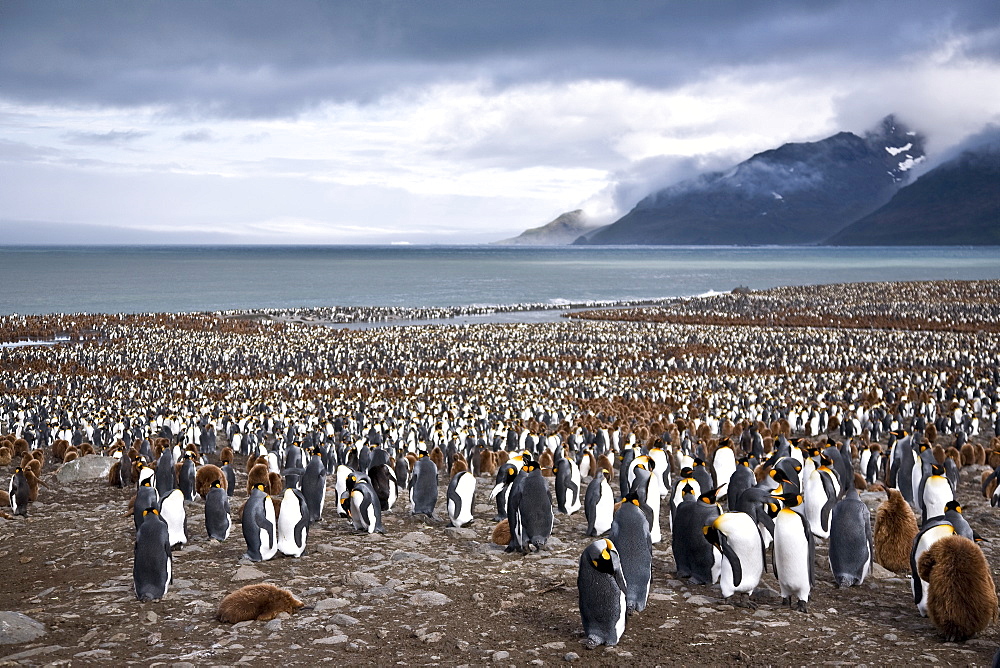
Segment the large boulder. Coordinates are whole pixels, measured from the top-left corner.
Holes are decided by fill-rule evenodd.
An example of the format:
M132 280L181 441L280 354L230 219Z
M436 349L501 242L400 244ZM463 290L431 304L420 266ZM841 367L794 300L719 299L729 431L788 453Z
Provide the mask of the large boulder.
M98 455L87 455L61 466L57 473L57 478L61 483L106 478L115 460L111 458Z

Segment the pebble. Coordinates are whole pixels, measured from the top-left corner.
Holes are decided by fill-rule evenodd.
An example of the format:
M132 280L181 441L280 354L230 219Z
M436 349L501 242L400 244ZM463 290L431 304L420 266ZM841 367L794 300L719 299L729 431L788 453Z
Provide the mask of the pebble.
M563 656L563 660L569 662L574 662L580 660L580 655L575 652L569 652Z
M499 662L508 660L510 657L510 652L503 650L493 653L491 660L494 662Z
M250 580L266 578L267 576L264 572L253 566L247 565L243 565L238 567L231 580L235 582Z
M0 645L9 644L19 644L33 641L45 635L46 631L45 625L19 612L3 611L0 615Z
M315 604L315 610L319 611L326 610L332 610L341 608L346 606L350 603L347 599L341 598L327 598L319 601Z
M348 637L342 634L334 635L314 640L314 644L329 645L346 643L348 641Z
M413 594L408 600L409 604L415 606L437 606L444 605L451 603L451 599L445 595L438 592L430 591L424 591Z

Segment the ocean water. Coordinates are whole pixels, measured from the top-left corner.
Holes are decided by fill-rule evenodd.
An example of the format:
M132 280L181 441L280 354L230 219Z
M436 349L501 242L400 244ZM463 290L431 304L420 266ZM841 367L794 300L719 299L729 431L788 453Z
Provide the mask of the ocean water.
M1000 247L977 248L653 247L569 247L523 248L480 246L279 246L16 247L0 247L0 313L41 314L59 312L177 312L276 307L345 306L390 306L419 307L664 298L730 290L738 286L760 289L779 286L849 282L948 279L1000 279Z

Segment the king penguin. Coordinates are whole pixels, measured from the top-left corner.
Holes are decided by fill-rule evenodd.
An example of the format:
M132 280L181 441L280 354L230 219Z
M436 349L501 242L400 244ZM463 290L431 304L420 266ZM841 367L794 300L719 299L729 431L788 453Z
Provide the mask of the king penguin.
M806 480L803 491L806 516L813 534L820 538L827 538L830 533L830 519L832 511L837 502L840 491L840 483L836 473L833 469L834 462L827 454L821 454L820 466L811 472Z
M206 528L209 538L219 541L225 541L229 536L231 529L230 503L227 490L222 489L220 480L214 480L207 493L205 505L205 516Z
M167 523L159 516L159 512L155 507L142 510L143 519L137 532L134 552L133 579L135 592L137 599L144 602L161 599L165 596L172 580L172 558L168 535Z
M170 544L172 549L178 549L187 543L186 528L186 511L184 505L184 493L179 489L174 489L160 502L160 515L167 524Z
M542 475L538 462L525 456L523 460L522 470L514 484L508 501L508 519L511 532L511 540L507 548L508 553L516 550L523 553L540 550L545 544L551 534L553 523L552 500L547 481Z
M251 491L249 498L244 506L242 517L242 530L247 547L246 557L255 562L270 560L277 553L276 534L276 522L274 506L270 498L265 491L263 484L258 484Z
M720 586L723 597L737 607L755 607L750 598L766 568L764 544L755 521L748 514L741 512L728 512L720 515L703 528L705 538L721 555ZM732 601L732 597L737 594L741 595L736 601Z
M349 509L349 514L356 530L368 533L384 533L381 515L381 505L373 487L367 479L351 475L349 479L349 486L346 499Z
M450 481L446 496L447 500L447 508L451 526L456 527L461 527L472 522L473 518L472 514L476 487L476 477L468 471L459 471Z
M807 518L792 509L801 505L803 501L801 494L787 493L775 499L782 501L784 507L778 512L774 522L775 526L772 558L774 573L779 582L781 596L785 605L791 605L793 596L797 598L795 608L806 613L808 600L814 580L814 540Z
M277 548L282 554L293 557L300 557L305 551L309 522L309 507L305 498L300 490L292 488L287 488L283 495L277 520ZM318 457L313 459L318 462Z
M587 536L600 536L609 530L613 521L615 501L612 488L608 480L609 472L605 470L598 470L588 485L585 498L585 514L587 521Z
M578 577L579 606L585 635L584 643L590 650L602 644L611 646L616 645L624 632L627 609L626 595L627 584L622 568L620 556L612 541L608 539L598 539L585 548L580 559Z
M302 475L301 484L302 495L307 505L308 511L307 518L310 523L322 521L322 515L325 504L326 490L326 468L322 461L322 451L318 448L314 448Z
M495 484L490 495L490 499L496 499L497 509L497 515L493 518L495 522L507 519L507 508L511 489L518 475L519 471L518 467L512 462L506 462L497 469Z
M729 485L727 491L727 507L729 511L735 511L739 510L739 498L742 493L748 489L755 486L756 480L748 457L742 457L738 462L738 464L729 479Z
M421 451L413 468L413 472L410 481L410 506L411 514L423 514L435 520L434 509L437 501L438 485L438 467L425 451Z
M922 554L940 539L948 536L955 535L955 530L953 526L943 519L933 519L925 523L914 539L910 557L911 571L911 585L915 603L921 616L927 617L927 603L929 583L919 577L917 566Z
M647 470L646 466L652 466L653 462L647 457L641 457L643 461L632 470L632 486L627 492L635 494L645 508L650 510L650 532L652 543L658 543L662 541L662 537L659 519L661 497L659 493L659 477L653 471Z
M144 510L150 508L155 508L159 514L160 506L160 499L155 487L153 487L153 482L152 478L147 478L138 486L135 500L133 506L133 514L135 529L138 530L144 519L147 515L143 514Z
M721 566L721 556L704 537L703 527L712 523L722 512L716 502L715 490L709 490L696 499L688 497L678 505L673 522L672 548L678 577L691 579L693 584L713 584L718 578Z
M8 487L9 500L11 505L13 515L17 515L26 516L29 499L30 488L22 467L15 468Z
M231 465L230 461L227 459L221 461L221 469L227 480L227 485L226 492L227 496L233 496L234 492L235 492L236 480L235 472Z
M850 485L844 498L836 504L832 512L829 536L829 560L836 587L847 587L862 584L867 576L874 560L873 537L870 511L860 498L856 487Z
M557 506L559 512L571 515L581 508L580 494L581 480L579 470L575 462L567 458L561 458L555 461L553 468L555 475L555 482Z
M942 465L932 464L930 470L930 474L922 479L919 484L917 500L922 512L921 522L925 522L930 518L944 515L946 503L954 500L954 492L950 482L945 475L945 470Z
M646 606L650 587L652 556L652 542L650 536L651 513L633 491L624 498L619 510L615 513L609 536L610 541L621 550L619 554L623 573L627 584L626 599L626 613L630 614L644 610Z

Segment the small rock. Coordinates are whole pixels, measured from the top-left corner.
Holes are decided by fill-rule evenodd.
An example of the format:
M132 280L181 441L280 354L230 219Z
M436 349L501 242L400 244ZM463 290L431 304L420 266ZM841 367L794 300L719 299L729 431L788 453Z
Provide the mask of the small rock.
M438 592L428 591L424 591L413 594L408 600L408 604L416 606L437 606L451 603L451 599L445 595Z
M510 652L501 650L494 653L490 659L494 662L500 662L508 660L510 657Z
M272 632L280 631L282 628L282 624L283 624L281 619L274 619L267 622L264 626L265 630Z
M350 603L347 599L341 598L327 598L319 601L315 604L315 610L319 611L326 610L332 610L341 608L346 606Z
M475 529L467 528L447 527L443 530L445 534L452 538L459 539L475 539L477 536Z
M349 625L347 626L358 624L359 620L357 618L341 613L333 615L329 620L336 624Z
M580 660L580 655L575 652L569 652L563 656L563 660L569 662L574 662Z
M362 571L355 571L344 575L344 585L349 586L356 586L370 588L379 586L381 583L378 577L374 574Z
M686 599L686 602L693 605L703 606L714 605L719 601L703 595L693 595Z
M409 532L403 535L400 539L403 542L421 545L429 544L432 540L431 536L422 532L417 532Z
M156 623L158 619L158 614L153 611L148 611L145 616L146 620L152 623Z
M7 644L18 644L33 641L47 634L45 625L19 612L5 611L0 613L0 645Z
M870 571L869 575L874 579L884 580L896 577L895 573L885 568L881 565L873 562Z
M338 634L323 638L312 641L316 644L329 645L346 643L348 641L348 637L342 634Z
M544 644L542 648L553 650L558 650L565 649L565 642L559 641L555 641L557 642L552 642Z
M442 632L431 632L420 636L419 639L423 642L429 644L440 642L446 635Z
M256 567L248 565L241 565L236 571L232 578L232 581L243 581L266 578L266 574Z
M898 636L892 633L888 633L883 635L883 639L887 641L894 642L898 640Z

